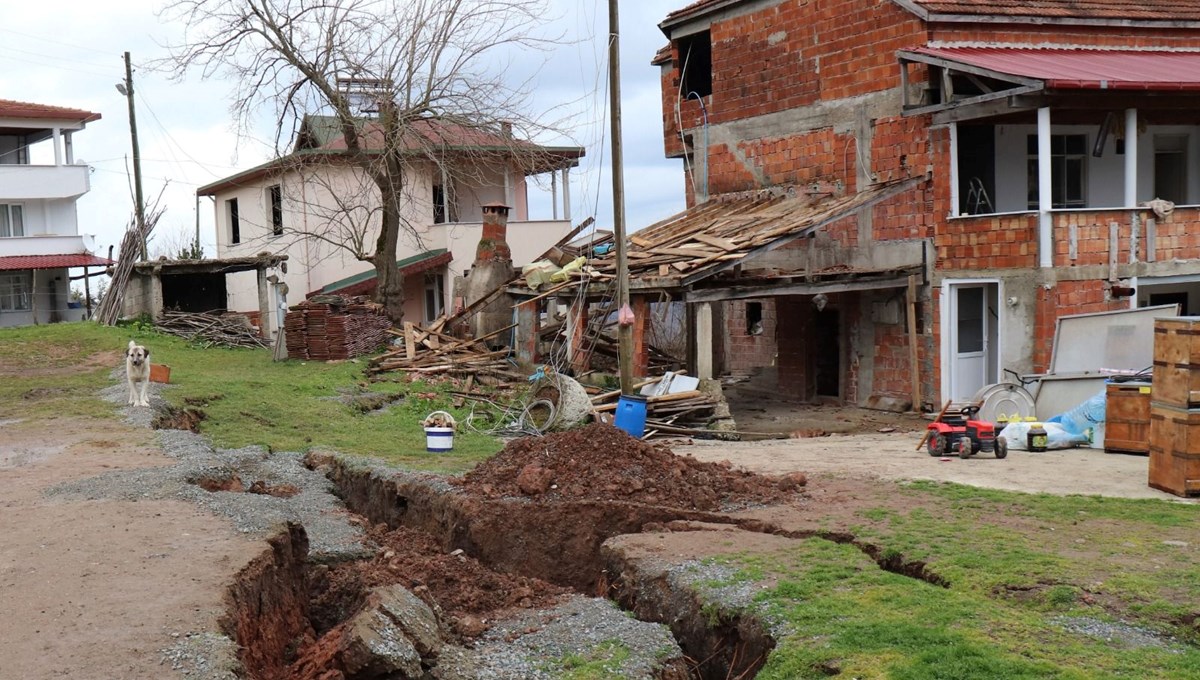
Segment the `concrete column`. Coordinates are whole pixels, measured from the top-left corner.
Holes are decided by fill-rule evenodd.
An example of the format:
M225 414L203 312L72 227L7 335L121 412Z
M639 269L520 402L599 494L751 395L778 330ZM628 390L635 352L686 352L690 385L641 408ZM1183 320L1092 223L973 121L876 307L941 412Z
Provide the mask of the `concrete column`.
M567 327L567 345L569 366L578 376L590 369L590 360L585 343L585 336L588 324L589 306L587 300L573 299L567 311L566 323Z
M150 289L149 309L146 310L152 318L157 319L162 312L164 306L162 284L162 275L161 266L153 270L148 278Z
M649 304L645 295L632 296L630 303L634 316L634 324L632 328L633 344L632 373L635 378L644 378L649 374L648 361L648 345L646 334L649 312Z
M713 319L711 303L707 302L702 302L695 305L696 314L695 318L696 376L701 379L713 379Z
M540 359L538 348L540 329L540 300L534 300L521 303L517 307L516 352L518 364L523 370L533 372Z
M557 175L553 170L550 174L551 176L551 186L552 208L552 220L558 220L558 210Z
M570 194L569 181L569 168L563 168L561 172L562 174L563 196L563 218L569 221L572 219Z
M1053 266L1053 217L1051 213L1052 204L1051 149L1051 120L1049 107L1041 107L1037 111L1039 211L1039 267L1048 268Z
M1137 206L1138 152L1138 115L1136 107L1125 110L1125 144L1124 167L1124 200L1125 206L1131 208Z
M260 328L264 337L269 339L273 336L269 331L271 324L271 315L272 307L270 303L270 297L268 293L268 283L265 269L261 268L256 269L257 280L259 319Z
M70 165L74 164L72 137L72 133L70 131L66 131L63 136L65 152L66 164Z
M54 127L52 131L55 165L59 166L63 165L63 156L62 133L60 128Z
M959 172L958 159L958 136L957 125L954 121L948 125L949 133L950 199L950 212L951 216L958 216L960 212Z

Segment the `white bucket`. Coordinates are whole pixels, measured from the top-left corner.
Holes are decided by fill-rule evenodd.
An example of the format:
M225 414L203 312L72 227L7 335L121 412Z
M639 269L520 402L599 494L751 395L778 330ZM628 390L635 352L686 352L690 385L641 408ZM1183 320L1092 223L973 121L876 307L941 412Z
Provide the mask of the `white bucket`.
M442 453L451 451L453 447L453 441L454 429L447 427L424 427L427 438L427 452Z

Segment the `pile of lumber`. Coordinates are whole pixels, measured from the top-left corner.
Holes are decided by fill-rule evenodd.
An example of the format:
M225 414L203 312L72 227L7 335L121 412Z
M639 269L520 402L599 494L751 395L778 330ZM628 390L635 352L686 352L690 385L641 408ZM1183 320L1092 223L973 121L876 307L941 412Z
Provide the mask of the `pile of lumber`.
M267 343L256 329L252 327L246 315L234 314L196 313L168 310L164 310L155 323L155 328L161 332L177 336L208 346L265 348Z
M642 438L693 436L701 437L715 435L714 431L708 429L717 419L717 411L720 401L715 395L695 390L690 390L677 393L646 397L647 416L645 433ZM617 408L620 395L620 389L592 396L593 409L598 413L613 413ZM635 389L654 383L660 379L656 378L635 385Z
M492 350L484 344L490 337L509 331L510 326L478 339L460 339L440 332L448 320L444 318L435 322L428 328L421 328L410 322L405 322L402 332L391 329L387 332L403 339L402 345L371 360L367 369L368 375L373 376L389 372L400 371L425 377L444 374L460 376L488 376L501 380L524 380L525 376L513 369L508 361L509 349Z
M285 338L289 358L311 360L339 360L352 358L375 351L387 342L391 325L381 306L369 301L365 296L349 297L334 295L319 295L293 306L285 316Z

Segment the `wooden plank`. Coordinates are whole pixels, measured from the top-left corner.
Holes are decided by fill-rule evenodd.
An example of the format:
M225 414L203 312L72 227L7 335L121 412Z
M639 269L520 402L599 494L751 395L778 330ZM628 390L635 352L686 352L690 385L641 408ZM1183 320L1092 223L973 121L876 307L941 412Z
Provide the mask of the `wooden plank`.
M660 264L658 268L658 275L664 277L670 275L671 266L667 264Z
M416 357L416 343L414 335L414 323L405 321L407 322L403 322L406 356L409 361L413 361Z
M912 410L919 412L921 407L921 383L919 371L918 340L916 322L916 304L917 288L915 275L910 275L908 279L907 296L907 325L909 352L910 378L912 389Z
M738 249L738 245L731 240L705 234L695 234L692 238L698 241L721 248L726 251L733 251Z

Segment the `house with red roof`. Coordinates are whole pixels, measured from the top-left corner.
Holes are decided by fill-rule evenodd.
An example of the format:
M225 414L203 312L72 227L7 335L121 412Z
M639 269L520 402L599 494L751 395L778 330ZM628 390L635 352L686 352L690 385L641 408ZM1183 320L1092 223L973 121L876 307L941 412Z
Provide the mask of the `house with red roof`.
M100 114L77 109L0 99L0 327L82 319L83 310L69 307L70 268L107 266L110 260L94 255L94 238L78 233L76 201L89 190L90 167L74 159L73 135L100 118Z
M435 319L452 304L456 277L461 278L473 262L483 230L483 206L498 203L511 208L506 237L515 266L527 264L571 230L569 172L584 154L583 148L541 146L514 137L508 125L492 129L430 119L411 122L402 141L406 165L400 236L396 254L405 286L405 319L421 322ZM304 117L290 154L199 188L198 195L210 197L214 204L218 258L238 258L267 253L287 256L286 282L292 302L321 293L356 295L375 292L374 265L355 256L355 251L372 254L378 234L378 188L346 154L346 143L336 117L311 115ZM259 291L253 271L227 276L228 310L259 310ZM530 219L528 181L541 174L554 193L550 219ZM360 140L367 153L379 153L385 145L376 120L365 116L360 122ZM277 321L270 318L265 331L273 334Z
M807 399L829 398L855 404L924 402L927 407L969 398L1010 371L1023 374L1047 371L1057 319L1063 316L1175 303L1188 315L1200 310L1200 4L1166 0L827 0L701 0L671 13L658 25L670 42L652 60L661 70L665 153L683 160L690 210L710 209L722 199L769 191L818 206L840 199L847 208L802 233L776 229L751 258L708 272L711 290L689 290L685 298L699 309L702 358L716 373L770 372L782 393ZM1058 349L1107 357L1121 349L1112 329L1091 346ZM894 186L884 199L852 200ZM700 286L700 274L682 281Z

